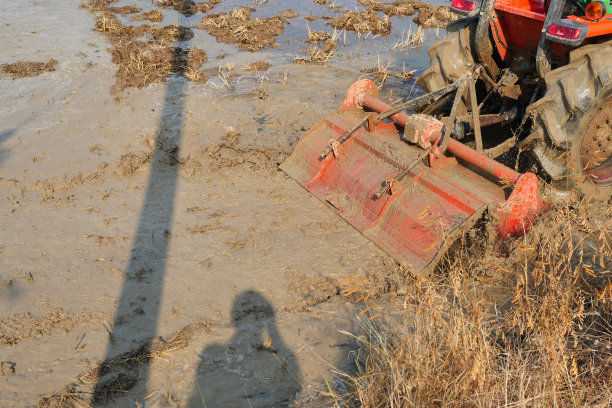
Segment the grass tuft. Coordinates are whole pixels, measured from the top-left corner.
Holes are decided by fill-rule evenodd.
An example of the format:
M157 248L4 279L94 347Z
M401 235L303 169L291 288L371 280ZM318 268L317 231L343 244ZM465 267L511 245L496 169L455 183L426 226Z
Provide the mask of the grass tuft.
M334 405L348 407L498 407L552 407L575 406L606 407L612 404L612 283L610 240L612 229L612 208L588 208L563 203L545 214L527 235L509 244L504 257L494 252L499 248L473 247L466 236L448 256L435 274L427 279L414 279L407 283L400 319L361 318L361 329L354 336L356 343L354 371L340 374L348 392L334 394ZM358 291L355 287L360 280L351 279L351 296L372 299L359 293L372 293L366 280Z

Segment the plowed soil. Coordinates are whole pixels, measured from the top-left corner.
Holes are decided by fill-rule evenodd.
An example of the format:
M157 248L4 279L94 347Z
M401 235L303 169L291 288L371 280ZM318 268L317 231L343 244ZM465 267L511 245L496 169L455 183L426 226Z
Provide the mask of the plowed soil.
M13 79L38 76L44 72L54 72L58 60L51 59L46 62L42 62L22 61L14 63L2 64L0 66L0 74L10 75Z
M243 49L254 52L270 46L274 45L276 37L282 34L287 21L280 16L252 19L251 14L255 9L248 7L244 7L227 13L222 12L206 15L197 27L206 30L219 41L229 44L234 44Z

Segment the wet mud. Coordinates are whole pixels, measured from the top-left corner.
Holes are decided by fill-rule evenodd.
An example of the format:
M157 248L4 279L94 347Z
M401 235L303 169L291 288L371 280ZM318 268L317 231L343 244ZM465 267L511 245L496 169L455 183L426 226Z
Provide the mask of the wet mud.
M66 333L70 332L75 326L98 325L110 317L102 313L81 313L77 314L65 312L61 309L55 309L42 316L34 316L30 313L17 314L6 318L0 319L0 343L8 345L15 345L22 341L36 339L40 338L54 331L62 331Z
M195 82L234 89L226 75L219 75L220 81L210 81L215 67L202 68L207 64L206 50L188 43L194 36L201 38L201 31L205 31L220 42L253 52L281 46L279 39L284 38L287 27L297 23L299 14L291 8L279 9L269 8L267 2L243 5L215 0L198 3L174 0L155 2L150 9L103 0L91 0L87 6L97 19L95 29L107 35L114 48L114 62L119 65L116 86L111 91L116 95L129 88L139 88L154 83L163 83L169 75L178 73ZM347 58L347 31L356 35L358 39L365 34L388 38L394 29L404 31L406 27L397 25L397 18L416 16L412 20L418 26L439 28L455 18L448 7L433 5L415 0L406 0L389 3L376 0L361 0L361 10L352 10L338 3L323 2L316 5L335 14L325 15L304 14L304 21L311 22L322 19L322 28L326 26L334 30L326 31L306 27L306 38L300 40L310 45L292 58L293 62L303 64L328 65L339 55ZM177 24L161 25L169 8L188 20L185 25ZM419 46L425 36L419 33L419 38L395 40L394 48ZM312 39L312 32L319 35L318 43ZM339 52L341 32L343 52ZM353 52L362 53L359 44ZM395 77L405 81L409 76ZM214 7L227 9L214 12ZM195 54L188 49L197 50ZM290 29L293 36L295 29Z
M83 8L36 1L36 5L20 3L37 11L11 28L24 34L40 31L25 49L17 34L9 36L2 56L7 62L18 49L30 60L56 58L55 73L22 81L0 78L0 86L6 99L0 106L0 185L3 193L0 250L0 358L1 364L0 405L7 406L230 406L318 406L325 395L325 380L332 377L330 365L342 369L350 365L350 342L340 330L351 331L355 315L369 304L351 286L367 282L370 297L380 303L402 291L407 272L277 169L307 130L340 105L347 87L362 75L361 66L376 60L378 47L392 48L386 39L400 40L401 20L389 14L391 33L367 40L329 25L353 4L265 2L191 1L138 2L93 0ZM398 49L389 58L422 60L418 49ZM38 18L59 15L72 24L39 26ZM8 10L8 17L20 16L18 8Z
M310 400L323 393L322 378L329 369L326 360L343 367L341 355L349 349L337 328L349 329L353 302L339 295L341 270L352 271L362 257L384 257L373 245L360 240L345 254L346 244L319 260L313 269L309 247L317 253L337 240L354 241L358 236L279 171L277 166L290 154L299 137L337 103L355 75L332 71L311 75L299 65L287 65L280 69L269 66L266 99L258 92L209 95L191 87L189 94L196 99L185 110L207 114L187 117L185 141L178 146L170 136L172 125L168 123L161 143L153 136L158 124L150 116L164 100L163 88L148 87L143 95L128 95L125 102L117 102L107 93L113 82L113 70L107 70L99 89L106 103L101 120L95 115L81 128L61 126L50 133L80 135L90 126L96 131L86 134L81 151L88 161L67 167L40 152L33 155L47 159L20 161L25 166L53 165L57 170L29 175L3 174L0 184L15 201L6 200L1 210L15 218L27 217L37 227L32 236L21 235L44 262L25 254L5 225L2 254L4 294L11 301L1 322L5 336L0 347L0 360L16 363L16 374L2 376L15 382L1 385L3 405L84 406L132 406L158 388L151 398L158 405L202 406L200 390L207 405L243 402L245 389L253 406L286 405L297 399ZM163 170L156 180L177 169L180 184L176 224L170 229L155 227L144 237L159 237L171 243L169 277L165 280L157 264L129 270L125 267L134 238L134 229L147 179L158 165ZM44 353L29 354L27 350L34 345L40 350L57 350L59 362L50 381L23 383L49 362ZM149 318L158 306L149 300L157 293L153 282L165 282L160 331L147 341ZM328 80L329 74L339 82L326 90L327 103L322 107L317 95L294 93ZM140 288L126 309L115 311L123 282ZM84 104L69 102L69 114L81 117ZM168 206L168 195L159 195L157 218ZM57 212L50 226L34 214ZM13 146L9 160L19 160L21 149ZM212 378L224 378L220 390L210 386ZM256 301L244 300L243 291L254 290ZM107 359L101 352L117 346L117 352ZM79 75L102 75L98 66ZM263 376L273 376L279 382L261 383ZM286 255L301 247L299 259ZM157 373L145 381L148 370ZM185 79L173 76L171 83Z

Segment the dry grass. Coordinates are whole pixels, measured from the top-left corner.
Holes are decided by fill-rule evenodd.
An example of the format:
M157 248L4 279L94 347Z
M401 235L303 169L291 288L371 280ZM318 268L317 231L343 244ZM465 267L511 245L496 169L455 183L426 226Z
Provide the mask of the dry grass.
M312 31L307 24L308 34L308 39L303 42L309 44L308 48L301 51L307 55L306 57L296 57L293 59L293 63L302 64L327 65L334 57L336 53L336 49L338 45L339 32L334 29L333 33L321 31Z
M410 29L406 34L403 30L400 40L395 42L392 48L395 49L406 49L414 47L424 43L425 39L425 34L424 30L420 27L414 32Z
M81 392L77 392L73 385L69 385L58 392L48 394L40 398L38 405L39 408L89 408L90 406L86 401L86 396Z
M381 61L379 55L376 68L361 68L361 72L368 74L373 76L379 86L382 86L389 78L393 77L404 80L413 78L416 70L407 71L404 63L402 66L402 71L390 69L391 65L391 60L388 60L384 65Z
M220 66L210 71L216 74L215 78L208 81L208 84L217 89L226 89L231 92L235 89L231 86L230 81L234 74L234 65L230 63L226 63L225 70Z
M362 68L361 71L362 72L373 75L377 82L380 87L386 82L389 77L393 77L394 73L393 71L389 69L391 65L391 60L388 60L385 64L381 63L380 56L378 56L377 64L377 68Z
M597 217L588 216L571 205L561 205L542 217L532 231L512 244L504 258L483 247L475 251L464 240L448 258L432 278L407 284L403 301L403 318L398 322L362 319L362 331L355 338L358 343L355 372L343 376L349 391L341 395L333 394L335 406L388 407L495 407L561 407L570 406L609 407L612 402L612 277L609 239L612 228L612 208L601 208ZM373 299L368 279L356 283L353 278L351 294L372 305ZM491 288L498 288L496 296L490 296Z

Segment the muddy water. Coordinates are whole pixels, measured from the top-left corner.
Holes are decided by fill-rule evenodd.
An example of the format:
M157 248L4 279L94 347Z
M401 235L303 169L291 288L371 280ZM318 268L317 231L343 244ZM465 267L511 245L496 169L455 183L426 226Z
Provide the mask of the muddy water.
M220 43L200 29L190 44L203 48L211 56L228 53L222 62L240 66L263 58L274 65L264 76L242 72L233 79L234 92L173 77L165 84L124 92L117 101L110 93L116 68L111 62L106 38L91 30L95 18L77 2L19 1L6 5L2 10L0 62L58 60L56 70L29 79L0 78L0 360L13 368L0 374L0 406L29 406L75 382L78 397L89 403L93 393L101 406L214 406L225 407L288 406L293 399L311 401L335 368L350 366L350 340L339 330L350 330L360 306L345 302L339 291L344 277L372 269L395 269L389 258L277 169L302 134L341 103L345 90L360 74L358 69L388 58L413 69L426 66L424 49L393 50L393 40L412 27L408 19L394 19L395 30L388 38L360 39L348 32L345 55L335 59L329 68L289 64L302 47L307 29L302 14L333 14L307 1L270 1L256 13L267 16L287 7L299 13L277 41L280 46L252 54ZM186 18L166 8L163 23L196 24L196 17ZM220 12L250 2L225 1L217 7ZM135 1L146 11L149 1ZM107 361L104 370L96 371L100 361ZM320 19L308 25L319 30ZM135 3L119 1L115 6Z
M302 51L308 46L302 41L308 37L308 30L334 33L334 29L329 25L331 20L321 18L327 16L339 17L346 10L363 10L362 6L355 0L341 0L333 2L339 7L330 10L326 5L321 6L309 0L270 0L266 2L253 2L242 0L226 0L212 8L209 13L231 11L244 6L256 8L251 18L262 18L279 15L280 11L290 9L297 13L298 17L289 19L283 34L277 38L276 47L266 48L256 53L246 52L236 52L235 45L218 42L205 30L196 28L204 15L200 12L188 17L171 8L162 9L163 21L158 26L173 24L189 27L193 30L194 38L182 45L205 49L210 60L203 67L212 68L232 66L238 68L253 62L264 60L276 65L291 62L296 56L303 56ZM411 33L415 33L420 28L412 22L412 17L395 17L390 18L393 28L392 32L387 36L374 36L370 33L362 34L343 30L337 31L339 47L336 51L336 55L329 65L345 71L360 73L363 68L376 68L380 66L409 71L425 69L429 63L427 48L438 39L445 37L445 30L432 28L421 29L424 33L424 43L412 46L398 46ZM413 81L391 78L385 84L383 93L393 91L390 97L407 97L411 91L418 93L419 89L412 89ZM120 0L112 4L113 7L136 5L144 12L159 8L147 1ZM252 83L242 78L236 78L230 85L238 92L251 90ZM129 22L131 15L117 16L124 25L134 25L140 22ZM222 80L213 77L212 82L223 89L224 85ZM428 3L442 5L449 3L444 0L433 0ZM315 16L320 18L313 21L307 21L304 16ZM226 55L223 59L215 58Z

